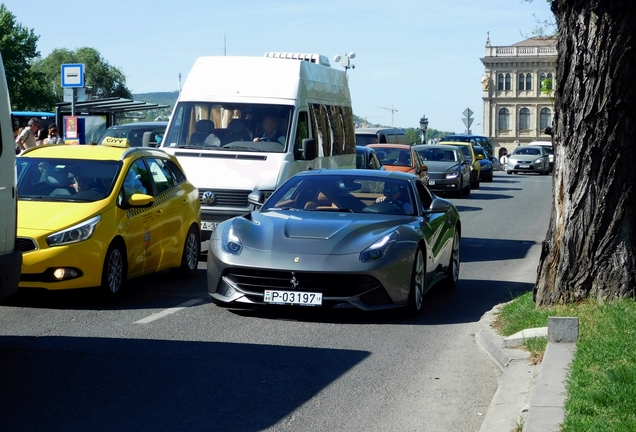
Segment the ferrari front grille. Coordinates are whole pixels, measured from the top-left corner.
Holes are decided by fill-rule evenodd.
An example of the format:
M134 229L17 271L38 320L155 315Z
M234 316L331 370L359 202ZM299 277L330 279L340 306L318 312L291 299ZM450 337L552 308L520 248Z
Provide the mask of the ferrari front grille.
M372 276L355 274L345 274L310 272L297 272L273 270L265 270L234 268L227 268L223 276L228 279L242 291L261 294L266 290L293 290L313 292L320 292L326 297L352 297L382 286L380 282Z

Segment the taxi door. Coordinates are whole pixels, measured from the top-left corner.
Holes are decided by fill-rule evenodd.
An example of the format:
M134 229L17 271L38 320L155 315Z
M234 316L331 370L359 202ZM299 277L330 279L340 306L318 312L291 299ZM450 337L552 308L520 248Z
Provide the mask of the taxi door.
M154 196L154 192L150 178L150 174L143 159L138 159L132 163L125 175L123 187L120 193L125 208L125 215L120 228L125 241L128 255L128 271L130 278L155 271L159 264L161 258L160 241L160 233L162 218L161 212L156 202L148 207L134 207L128 208L125 204L134 193L141 193Z
M189 228L189 219L190 212L184 207L189 205L187 193L181 188L169 169L168 161L158 157L150 157L146 159L157 195L156 200L157 208L161 213L162 220L160 230L161 234L160 247L161 259L159 263L162 267L166 264L181 259L186 234Z

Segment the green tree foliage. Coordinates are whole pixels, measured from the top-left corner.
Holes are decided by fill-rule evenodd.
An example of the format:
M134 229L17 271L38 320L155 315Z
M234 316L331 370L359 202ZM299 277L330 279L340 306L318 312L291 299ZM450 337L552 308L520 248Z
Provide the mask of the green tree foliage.
M421 140L421 129L417 128L405 128L405 134L407 143L412 144L420 144ZM444 135L454 134L454 132L442 131L437 130L432 128L428 128L426 132L425 143L432 139L441 139Z
M38 73L42 73L53 86L56 96L60 102L63 98L63 90L61 86L61 64L80 63L85 65L85 85L92 88L92 93L95 98L115 97L132 98L132 93L126 86L126 77L121 70L109 64L95 48L83 47L75 50L61 49L55 49L46 58L37 60L32 67Z
M0 4L0 51L2 55L12 107L16 110L50 110L55 102L55 96L46 78L43 74L32 69L33 62L39 55L37 48L37 42L39 38L32 29L28 29L17 23L14 15L8 10L4 4Z

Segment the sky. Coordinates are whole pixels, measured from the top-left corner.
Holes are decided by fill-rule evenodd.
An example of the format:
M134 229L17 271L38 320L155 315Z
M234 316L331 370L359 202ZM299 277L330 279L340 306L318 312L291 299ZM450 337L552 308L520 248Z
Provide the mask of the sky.
M484 72L480 58L484 56L487 33L493 46L514 44L531 36L537 20L551 19L550 6L543 0L526 1L518 0L356 0L278 1L256 0L230 1L205 0L151 1L140 0L78 1L11 0L3 2L19 23L39 34L38 49L43 58L56 48L74 49L85 46L97 49L106 61L124 72L128 88L134 93L178 90L180 72L184 81L197 56L213 55L261 56L268 51L314 53L326 55L334 68L342 68L333 61L334 56L355 52L354 69L348 71L354 113L373 123L391 125L391 111L377 107L395 107L394 122L396 127L419 127L419 119L424 114L429 120L429 127L445 131L463 132L462 113L467 107L474 111L473 134L482 134L483 105L480 79Z

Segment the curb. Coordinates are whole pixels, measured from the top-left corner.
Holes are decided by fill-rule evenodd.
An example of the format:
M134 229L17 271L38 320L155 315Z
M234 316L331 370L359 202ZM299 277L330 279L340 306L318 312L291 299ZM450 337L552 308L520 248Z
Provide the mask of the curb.
M498 385L479 432L509 432L517 429L523 424L523 432L542 432L559 431L564 418L564 407L566 395L565 382L576 347L576 343L561 343L549 342L542 363L538 365L532 365L528 362L529 352L518 349L505 348L505 338L494 332L491 326L497 312L505 303L494 307L483 315L478 324L480 328L475 335L475 341L488 355L503 373L499 380Z
M524 423L524 419L531 400L531 394L538 375L538 366L531 365L528 360L530 355L526 350L504 348L504 338L493 331L491 325L498 311L505 303L496 306L482 316L478 324L480 328L475 335L475 340L503 373L498 382L498 386L480 428L480 432L509 432Z

